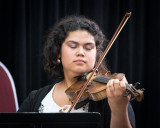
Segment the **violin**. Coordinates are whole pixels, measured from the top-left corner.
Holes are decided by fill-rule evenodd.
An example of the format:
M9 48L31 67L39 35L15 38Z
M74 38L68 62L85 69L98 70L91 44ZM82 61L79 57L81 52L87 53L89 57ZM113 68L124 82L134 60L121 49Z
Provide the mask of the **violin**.
M116 79L123 80L121 79L125 76L124 75L123 73L116 73L111 75L107 70L102 70L97 73L99 74L96 74L96 72L101 63L108 52L116 39L124 26L130 17L131 15L131 13L126 13L117 29L109 43L99 60L95 66L92 72L87 75L84 76L86 77L83 77L66 90L66 93L68 97L72 102L72 104L68 111L69 112L71 112L78 102L81 102L91 100L89 99L96 101L101 100L107 97L106 90L106 83L111 79ZM138 90L133 86L128 85L130 84L126 84L126 90L125 94L122 95L125 96L129 96L127 95L132 94L130 95L138 100L136 101L141 101L143 98L143 89L138 89Z
M125 76L125 74L121 73L117 73L111 74L110 71L105 70L101 70L95 74L92 78L92 80L88 83L86 88L82 95L77 104L81 104L77 106L74 108L78 108L84 104L86 104L86 102L90 100L97 101L102 100L106 98L107 98L106 87L107 87L106 85L110 79L118 79L120 82ZM71 102L75 102L74 101L78 95L80 91L87 79L88 74L87 76L81 76L76 83L75 83L68 88L65 92L70 100ZM143 100L144 97L143 94L144 89L137 89L134 87L136 86L141 84L137 82L135 85L135 86L132 86L126 83L126 90L125 94L123 94L124 97L129 96L127 95L131 94L131 100L135 99L139 102Z

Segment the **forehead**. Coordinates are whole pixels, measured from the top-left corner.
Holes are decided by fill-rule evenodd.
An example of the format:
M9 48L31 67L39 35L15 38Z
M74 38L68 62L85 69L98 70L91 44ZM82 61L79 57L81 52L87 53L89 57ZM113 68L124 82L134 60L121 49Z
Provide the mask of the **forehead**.
M95 39L94 38L88 31L84 30L75 30L77 31L69 32L69 33L66 39L64 40L67 41L72 40L78 42L88 42L95 43Z

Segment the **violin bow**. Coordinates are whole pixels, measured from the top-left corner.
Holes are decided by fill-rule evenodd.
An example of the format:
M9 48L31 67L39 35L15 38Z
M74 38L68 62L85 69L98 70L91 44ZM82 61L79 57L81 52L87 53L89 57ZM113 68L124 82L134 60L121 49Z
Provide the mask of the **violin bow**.
M108 45L100 58L95 67L89 76L87 80L83 86L81 90L74 101L70 108L69 107L68 113L72 111L72 110L75 106L82 95L91 79L98 68L104 59L106 55L110 49L116 39L120 33L126 23L130 17L131 15L131 11L130 13L126 13L124 16L117 29L110 41Z

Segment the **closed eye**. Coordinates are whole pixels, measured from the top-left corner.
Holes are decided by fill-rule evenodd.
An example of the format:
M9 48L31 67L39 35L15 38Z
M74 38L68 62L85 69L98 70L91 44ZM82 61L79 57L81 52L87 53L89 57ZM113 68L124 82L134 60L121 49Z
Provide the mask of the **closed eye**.
M78 42L72 41L68 41L67 43L70 48L76 48L78 44L76 43Z
M86 51L87 50L91 50L95 48L95 44L93 43L87 43L85 46Z
M90 43L85 43L83 47L83 48L87 50L91 50L95 48L95 43L89 42ZM67 42L67 44L70 48L74 48L73 49L78 47L79 44L77 44L79 43L71 40Z

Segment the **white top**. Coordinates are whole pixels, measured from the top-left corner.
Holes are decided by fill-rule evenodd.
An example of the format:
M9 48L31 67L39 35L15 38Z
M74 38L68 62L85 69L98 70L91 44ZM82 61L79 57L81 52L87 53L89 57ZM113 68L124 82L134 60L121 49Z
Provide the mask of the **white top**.
M69 109L71 105L65 105L62 107L58 106L54 101L52 97L52 94L56 85L55 85L45 97L42 101L40 107L39 106L39 111L40 113L44 113L47 112L45 113L50 112L68 112ZM73 108L72 112L88 112L88 102L86 105L76 110L74 109Z

